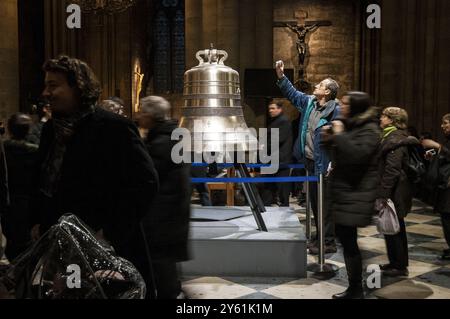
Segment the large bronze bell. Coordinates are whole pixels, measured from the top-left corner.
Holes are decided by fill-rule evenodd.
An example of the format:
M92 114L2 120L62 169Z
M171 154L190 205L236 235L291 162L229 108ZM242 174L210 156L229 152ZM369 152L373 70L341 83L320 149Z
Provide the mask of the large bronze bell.
M199 61L199 65L187 71L184 77L184 106L182 112L183 117L180 122L180 127L188 129L191 133L191 151L197 153L210 152L223 153L227 150L234 148L237 152L257 151L257 141L254 130L249 130L245 122L241 101L239 73L223 63L229 57L226 51L211 48L197 52L196 57Z

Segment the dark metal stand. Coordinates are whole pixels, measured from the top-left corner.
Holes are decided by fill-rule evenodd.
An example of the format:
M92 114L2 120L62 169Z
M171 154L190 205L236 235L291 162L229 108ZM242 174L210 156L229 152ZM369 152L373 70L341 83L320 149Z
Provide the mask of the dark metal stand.
M323 174L319 174L318 191L318 219L317 223L318 225L317 229L319 237L319 254L317 263L309 264L307 267L308 271L314 272L314 277L321 280L326 280L331 278L335 276L338 269L337 265L325 263L324 238L324 225L323 214L324 196L323 189L324 185Z
M257 190L255 185L250 183L242 183L243 189L246 197L249 204L258 227L258 231L268 232L267 228L263 219L261 213L266 212L266 210L262 200ZM238 177L243 178L249 178L250 176L248 169L245 164L234 164Z

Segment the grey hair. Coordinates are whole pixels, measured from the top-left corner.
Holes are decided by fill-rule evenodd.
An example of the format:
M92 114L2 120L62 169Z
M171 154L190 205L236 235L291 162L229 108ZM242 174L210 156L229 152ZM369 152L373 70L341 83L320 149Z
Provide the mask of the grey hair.
M154 121L160 121L169 120L170 118L171 105L167 100L161 97L157 96L149 96L141 99L141 108L142 112L150 115Z
M330 96L330 100L333 100L337 98L338 92L340 88L339 84L333 79L331 78L327 78L326 81L327 81L326 88L331 91Z

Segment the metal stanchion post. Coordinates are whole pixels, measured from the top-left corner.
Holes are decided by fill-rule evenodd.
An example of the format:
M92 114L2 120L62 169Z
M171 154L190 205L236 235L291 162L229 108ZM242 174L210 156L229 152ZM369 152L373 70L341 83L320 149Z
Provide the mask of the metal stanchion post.
M312 226L311 217L310 195L310 191L309 189L310 185L309 178L309 170L306 169L306 174L307 178L306 183L306 236L309 242L311 239L311 230Z
M308 271L314 272L314 277L321 279L328 279L334 277L338 269L337 265L329 264L325 263L324 238L325 237L324 230L324 221L323 217L324 199L324 194L323 190L324 184L324 178L322 172L319 176L318 187L318 214L317 228L319 240L319 250L318 263L315 263L308 265Z
M323 174L319 174L318 191L318 225L317 230L319 237L319 265L323 266L325 263L324 244L324 230L323 209Z

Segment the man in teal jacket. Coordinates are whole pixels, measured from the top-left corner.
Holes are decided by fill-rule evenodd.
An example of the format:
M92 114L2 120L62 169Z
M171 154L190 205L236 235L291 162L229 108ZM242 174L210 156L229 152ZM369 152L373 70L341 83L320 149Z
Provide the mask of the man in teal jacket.
M311 175L317 175L321 173L326 176L330 164L330 160L325 150L321 148L321 141L320 134L323 127L330 124L338 116L338 103L336 99L339 89L339 85L334 79L328 78L319 83L315 88L313 95L308 95L295 89L292 84L284 74L284 64L281 60L276 63L276 70L278 78L277 84L280 88L283 94L298 110L301 114L299 130L299 135L294 145L294 154L299 162L304 163ZM328 211L325 197L323 214L324 220L325 248L325 253L336 253L336 248L334 237L334 224L332 220L331 212ZM310 183L310 197L315 221L317 226L317 209L318 205L317 194L317 188L315 183ZM314 254L318 254L317 235L316 240L309 244L310 253ZM326 190L326 184L323 189Z

